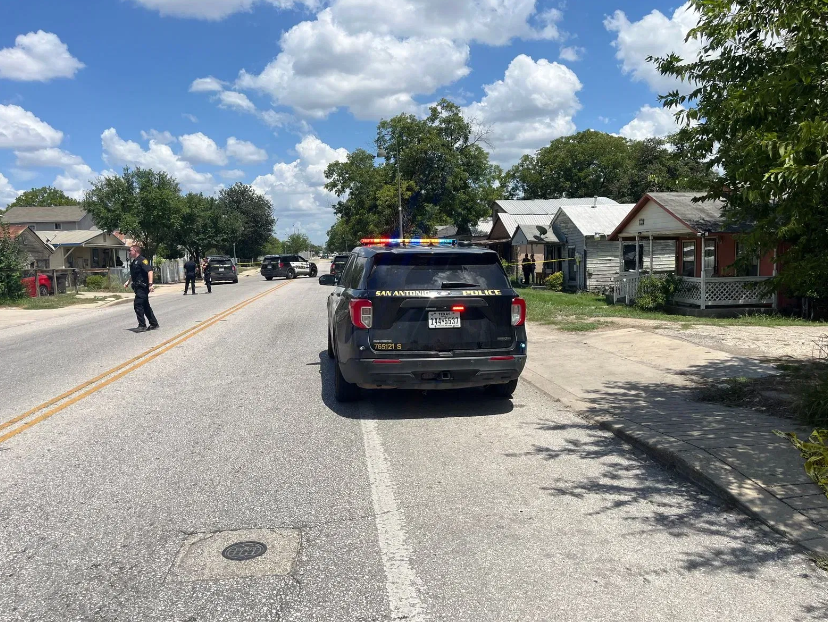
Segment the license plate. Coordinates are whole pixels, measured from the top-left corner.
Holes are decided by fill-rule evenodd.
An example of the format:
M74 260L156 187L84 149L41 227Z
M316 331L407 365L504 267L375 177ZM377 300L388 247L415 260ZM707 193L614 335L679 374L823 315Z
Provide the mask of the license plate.
M223 268L218 268L219 273L220 272L224 272L225 269Z
M428 319L429 328L460 328L461 326L460 312L439 312L429 312Z

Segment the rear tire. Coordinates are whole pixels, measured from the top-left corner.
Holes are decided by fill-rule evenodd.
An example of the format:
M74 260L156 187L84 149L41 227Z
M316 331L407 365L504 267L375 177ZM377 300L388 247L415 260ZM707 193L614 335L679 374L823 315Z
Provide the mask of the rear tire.
M317 276L318 272L318 268L315 264L311 264L310 268L310 272L309 276L312 278Z
M335 357L335 352L334 352L332 340L330 331L328 331L328 339L327 354L330 359L334 359Z
M267 281L271 281L273 278L272 276L269 276L265 277Z
M45 297L49 295L49 291L47 286L43 285L39 285L39 294L41 297Z
M342 375L339 364L338 358L334 358L335 378L335 399L339 402L349 402L356 401L359 397L359 388L357 385L347 382Z
M504 384L490 385L490 390L495 397L502 398L511 398L518 384L518 380L516 379Z
M236 277L232 282L232 283L237 284L238 282L238 277Z

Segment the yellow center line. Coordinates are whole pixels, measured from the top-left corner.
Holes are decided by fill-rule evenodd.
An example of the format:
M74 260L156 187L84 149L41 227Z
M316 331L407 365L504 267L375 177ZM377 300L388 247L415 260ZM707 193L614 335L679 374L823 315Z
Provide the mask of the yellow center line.
M103 382L35 418L8 432L0 437L0 444L29 428L102 389L193 337L199 333L252 303L292 282L288 281L239 303L159 344L141 354L50 400L0 425L0 430L5 429L24 419L65 399L108 376L113 376Z

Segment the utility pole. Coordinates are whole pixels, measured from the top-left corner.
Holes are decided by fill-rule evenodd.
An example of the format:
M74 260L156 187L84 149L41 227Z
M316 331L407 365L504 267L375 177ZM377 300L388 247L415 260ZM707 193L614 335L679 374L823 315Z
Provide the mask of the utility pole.
M399 135L397 139L398 154L396 159L397 161L397 170L398 192L398 205L399 211L400 233L400 238L404 238L403 225L402 205L401 198L401 184L400 161L400 152Z

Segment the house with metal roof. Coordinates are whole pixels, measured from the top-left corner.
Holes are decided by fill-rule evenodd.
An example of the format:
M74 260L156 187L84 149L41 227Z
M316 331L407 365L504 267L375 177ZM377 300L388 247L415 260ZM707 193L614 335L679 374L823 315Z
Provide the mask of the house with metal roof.
M695 193L652 193L644 195L608 237L616 243L619 269L627 266L636 268L618 280L617 297L631 302L637 294L638 275L643 272L659 272L657 259L653 259L653 250L660 244L669 243L676 247L667 270L682 277L680 288L674 299L677 303L701 308L718 307L770 306L777 304L777 299L763 291L758 285L776 273L774 254L747 257L736 235L748 229L746 225L736 226L728 224L723 214L724 204L720 201L699 201ZM744 259L740 268L734 266L737 258Z
M5 237L7 230L9 237L17 241L27 255L26 264L29 269L46 269L49 265L49 261L54 251L52 247L41 239L32 229L24 225L7 225L7 228L0 227L0 237Z
M55 231L84 229L89 230L96 229L90 214L81 207L77 206L17 206L7 210L3 216L3 221L9 224L24 225L36 231Z
M124 242L116 235L93 229L92 230L78 229L80 230L36 231L37 236L45 243L53 247L55 252L51 255L48 268L53 269L73 268L80 269L104 269L118 267L125 265L127 248Z

